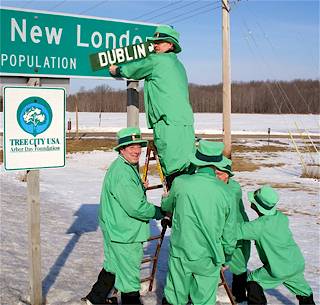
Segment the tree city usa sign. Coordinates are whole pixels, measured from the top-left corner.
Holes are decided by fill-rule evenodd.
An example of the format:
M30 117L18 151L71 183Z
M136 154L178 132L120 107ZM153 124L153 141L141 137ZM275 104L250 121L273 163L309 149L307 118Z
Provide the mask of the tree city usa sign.
M30 169L52 167L63 167L65 164L65 90L61 88L27 87L8 86L4 88L4 165L6 170Z
M107 19L61 14L52 14L51 12L20 10L11 8L0 8L0 15L1 32L0 37L0 74L16 76L60 77L83 77L104 78L110 76L107 70L93 70L91 64L89 56L105 50L109 50L126 47L130 45L141 44L153 35L156 25L152 24L137 23L129 21Z

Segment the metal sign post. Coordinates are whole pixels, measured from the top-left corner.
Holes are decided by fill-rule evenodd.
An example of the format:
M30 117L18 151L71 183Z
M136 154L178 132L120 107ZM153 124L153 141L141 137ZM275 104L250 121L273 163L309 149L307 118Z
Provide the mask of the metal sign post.
M127 81L127 126L130 127L139 127L139 94L138 90L139 82L137 81Z

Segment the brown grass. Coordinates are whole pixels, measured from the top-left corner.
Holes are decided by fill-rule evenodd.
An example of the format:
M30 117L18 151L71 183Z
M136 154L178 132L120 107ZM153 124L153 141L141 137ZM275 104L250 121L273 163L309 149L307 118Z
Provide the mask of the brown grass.
M116 141L112 139L94 139L78 140L68 139L66 144L67 152L68 153L83 152L96 150L109 151L113 149L116 145Z

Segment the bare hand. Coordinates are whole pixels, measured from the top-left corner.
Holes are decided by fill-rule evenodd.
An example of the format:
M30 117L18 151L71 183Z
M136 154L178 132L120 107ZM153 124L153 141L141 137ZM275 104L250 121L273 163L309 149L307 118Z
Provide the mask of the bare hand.
M116 70L118 66L114 65L112 65L109 67L109 71L112 75L116 75Z

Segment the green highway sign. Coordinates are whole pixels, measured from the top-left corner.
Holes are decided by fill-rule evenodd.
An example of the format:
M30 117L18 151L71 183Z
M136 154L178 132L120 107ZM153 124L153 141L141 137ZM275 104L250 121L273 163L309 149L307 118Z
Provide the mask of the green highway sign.
M106 69L93 71L89 55L104 51L125 47L131 45L144 43L147 39L153 35L156 25L122 20L106 19L40 11L34 11L1 7L0 12L0 75L13 76L27 76L69 78L74 77L100 78L111 77Z

